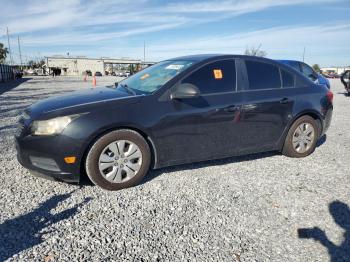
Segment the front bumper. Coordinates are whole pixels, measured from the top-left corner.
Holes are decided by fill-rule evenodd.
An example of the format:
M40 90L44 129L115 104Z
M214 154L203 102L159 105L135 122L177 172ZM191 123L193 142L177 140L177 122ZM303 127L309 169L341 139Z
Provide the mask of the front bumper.
M57 181L62 181L70 183L80 183L80 158L77 153L79 147L76 146L76 142L72 141L70 138L57 136L53 137L38 137L27 135L21 135L20 133L15 136L15 140L18 162L24 167L28 169L35 176ZM75 164L68 164L64 162L64 156L76 156L78 160Z
M61 171L55 172L39 168L22 160L22 156L18 153L17 156L18 161L21 165L29 170L30 174L36 177L42 178L53 181L57 181L71 183L79 183L80 181L80 177L76 175L69 173L59 172Z

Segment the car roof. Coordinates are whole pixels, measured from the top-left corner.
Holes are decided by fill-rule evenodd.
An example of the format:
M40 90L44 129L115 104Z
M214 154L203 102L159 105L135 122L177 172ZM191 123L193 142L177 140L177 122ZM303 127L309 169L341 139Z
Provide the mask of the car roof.
M195 55L192 55L184 56L168 59L165 61L182 60L186 60L198 62L209 60L221 59L230 58L252 59L260 60L268 62L272 62L276 63L275 60L270 59L262 57L252 56L245 55L227 54L199 54Z
M298 60L294 60L280 59L275 60L282 63L288 62L292 62L305 63L303 62Z

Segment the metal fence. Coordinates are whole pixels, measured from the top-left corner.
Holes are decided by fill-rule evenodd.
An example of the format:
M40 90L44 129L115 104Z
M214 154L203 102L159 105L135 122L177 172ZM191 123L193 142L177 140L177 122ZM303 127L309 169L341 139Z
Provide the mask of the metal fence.
M0 64L0 82L5 82L9 80L14 79L14 77L13 70L11 66L7 65Z

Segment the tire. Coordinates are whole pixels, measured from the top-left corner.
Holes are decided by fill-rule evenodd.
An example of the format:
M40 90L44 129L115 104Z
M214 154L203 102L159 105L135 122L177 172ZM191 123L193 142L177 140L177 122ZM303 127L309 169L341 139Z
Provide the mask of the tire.
M92 182L96 185L104 189L112 191L118 190L138 185L150 169L151 155L150 148L146 140L138 133L132 130L122 129L105 134L96 141L88 152L85 164L86 173ZM137 153L128 155L128 153L132 148L136 148L140 150ZM127 161L136 155L141 157ZM122 144L123 153L119 152ZM101 171L105 166L109 167ZM129 151L124 151L126 147ZM135 168L136 172L132 172Z
M307 156L314 152L319 136L320 131L319 126L316 120L310 116L305 115L299 118L294 122L290 128L286 137L284 145L282 150L282 154L289 157L298 158L306 157ZM307 147L306 144L302 142L298 143L296 140L298 140L299 136L297 136L296 132L301 133L297 129L301 126L305 128L305 130L307 126L310 131L308 124L312 127L314 133L312 137L304 135L305 139L303 141L310 141ZM292 142L295 137L295 143ZM304 145L304 151L301 145ZM304 134L308 132L306 129Z

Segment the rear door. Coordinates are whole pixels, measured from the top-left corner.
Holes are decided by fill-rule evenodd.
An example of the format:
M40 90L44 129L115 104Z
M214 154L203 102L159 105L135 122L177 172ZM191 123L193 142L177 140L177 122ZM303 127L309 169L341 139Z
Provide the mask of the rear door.
M240 120L242 127L242 144L241 153L271 150L275 150L278 144L284 130L292 116L292 112L295 98L293 90L295 83L295 75L287 70L281 69L276 65L268 62L263 62L260 60L251 60L247 59L245 62L245 68L247 79L247 85L240 91L244 94L243 99L242 111Z

